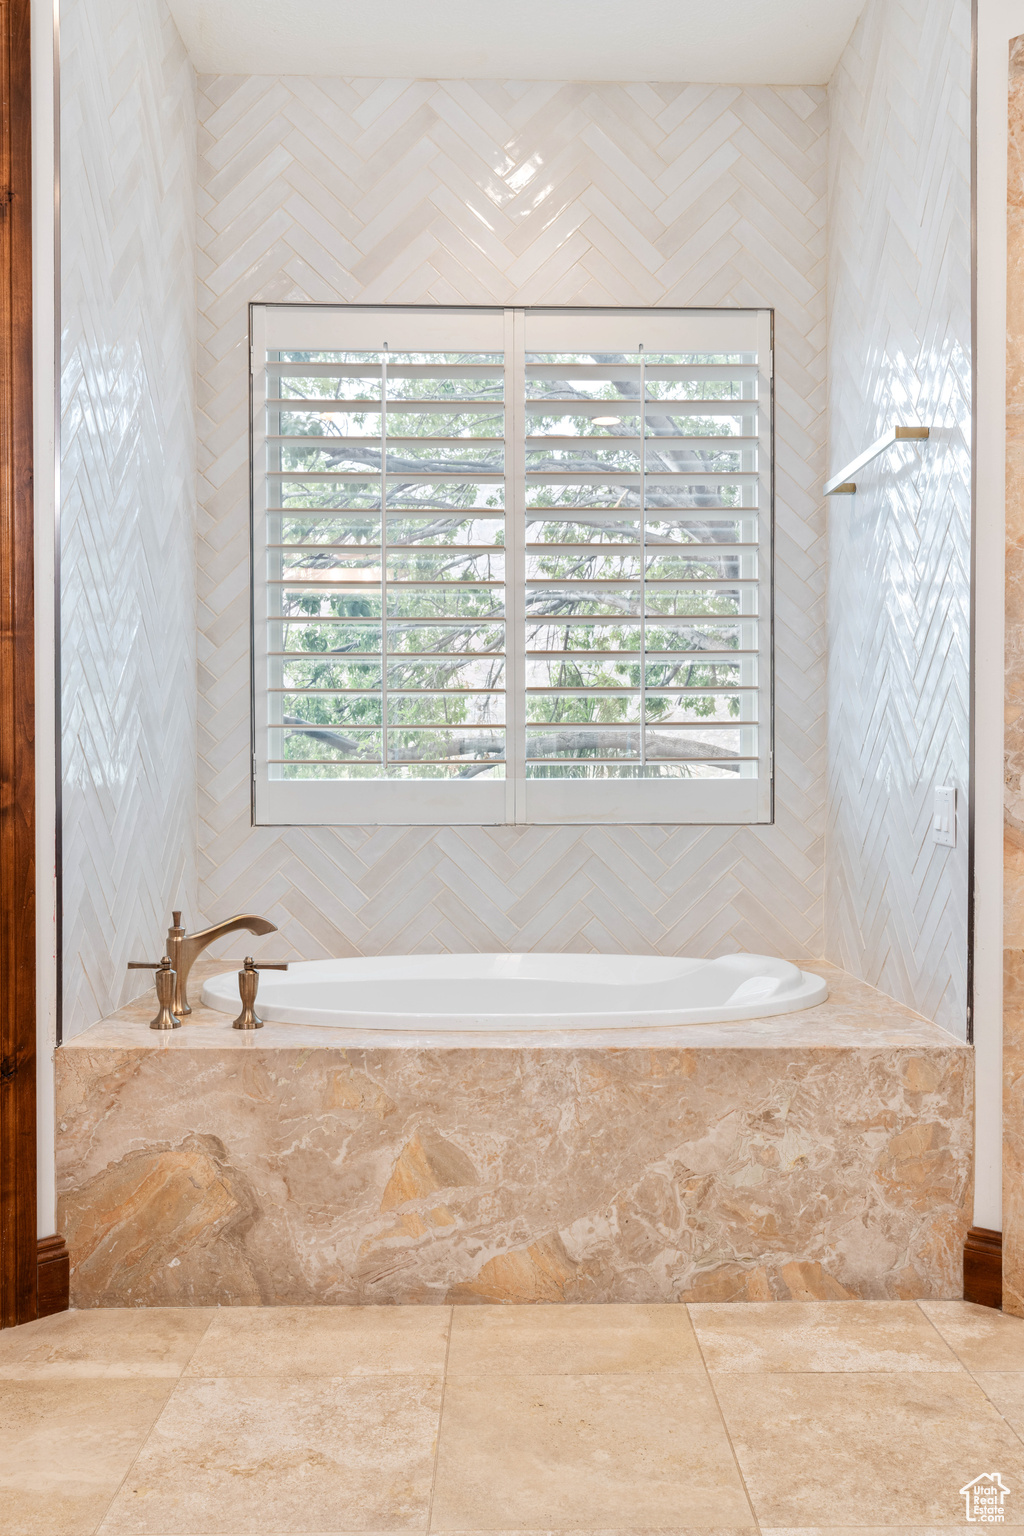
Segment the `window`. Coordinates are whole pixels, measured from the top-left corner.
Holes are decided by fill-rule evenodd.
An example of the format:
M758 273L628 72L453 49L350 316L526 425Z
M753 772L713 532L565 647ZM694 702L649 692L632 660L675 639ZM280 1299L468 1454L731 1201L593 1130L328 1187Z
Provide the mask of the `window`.
M751 823L771 816L771 315L767 311L381 308L253 306L253 747L255 820L269 824L596 823Z

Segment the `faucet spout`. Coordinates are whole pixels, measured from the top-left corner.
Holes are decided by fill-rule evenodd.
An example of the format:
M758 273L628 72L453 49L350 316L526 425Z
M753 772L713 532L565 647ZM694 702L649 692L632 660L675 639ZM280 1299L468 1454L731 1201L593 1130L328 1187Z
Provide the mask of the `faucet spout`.
M175 1002L175 1013L179 1016L192 1012L187 997L187 986L189 974L197 958L208 945L232 932L245 931L258 935L276 931L276 925L254 914L240 914L188 935L180 923L181 913L175 910L172 925L168 931L168 952L177 975Z

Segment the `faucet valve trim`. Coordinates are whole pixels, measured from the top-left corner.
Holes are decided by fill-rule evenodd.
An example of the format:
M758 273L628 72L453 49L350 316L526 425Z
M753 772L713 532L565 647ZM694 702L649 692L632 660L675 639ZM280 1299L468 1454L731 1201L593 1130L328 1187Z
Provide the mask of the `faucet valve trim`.
M159 964L151 962L129 962L127 969L152 969L155 973L154 979L158 1005L157 1015L151 1022L149 1027L154 1030L171 1030L181 1027L181 1021L173 1011L177 977L169 956L164 956Z
M253 1030L263 1027L263 1021L256 1015L254 1007L258 988L258 972L263 969L288 970L288 963L255 962L251 956L246 956L244 962L243 969L238 972L239 992L243 1010L233 1022L232 1028L242 1030Z

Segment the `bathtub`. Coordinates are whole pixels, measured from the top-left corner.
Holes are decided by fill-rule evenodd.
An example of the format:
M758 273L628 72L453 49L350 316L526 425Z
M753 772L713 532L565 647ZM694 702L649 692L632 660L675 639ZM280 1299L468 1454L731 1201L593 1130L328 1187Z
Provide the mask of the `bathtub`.
M825 995L821 979L748 956L716 962L537 955L384 958L261 973L266 1029L236 1032L238 961L200 959L192 973L194 1011L180 1030L154 1033L154 994L136 999L68 1041L56 1054L58 1226L74 1256L71 1298L78 1307L677 1303L684 1301L895 1299L910 1293L935 1300L961 1296L963 1236L972 1219L973 1049L892 999L822 961L830 996L821 1006L755 1020L675 1026L661 1022L676 1003L675 1016L708 1018L697 1003L717 988L734 1019L737 990L758 977L780 989L741 1011L791 1009ZM533 989L542 1007L598 1010L598 1025L524 1029ZM309 1010L337 1019L336 1007L365 1010L362 1028L289 1023L323 986L328 1007ZM478 987L493 1015L476 1034L460 1023ZM397 1006L401 1025L389 1030L374 1015ZM655 1026L615 1029L651 1010ZM222 1011L198 1005L204 982ZM274 990L292 984L291 1003L272 1003Z
M388 1029L467 1031L622 1027L740 1021L793 1012L825 1002L829 992L825 980L781 959L745 954L710 959L594 954L474 954L383 956L293 963L287 972L263 972L256 1009L265 1022ZM201 992L203 1005L235 1016L240 1006L236 971L207 979Z

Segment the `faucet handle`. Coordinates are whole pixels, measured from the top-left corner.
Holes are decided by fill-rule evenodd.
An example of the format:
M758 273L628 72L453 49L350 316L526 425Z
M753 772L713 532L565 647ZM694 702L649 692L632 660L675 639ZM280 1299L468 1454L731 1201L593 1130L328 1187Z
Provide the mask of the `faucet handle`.
M127 969L151 969L155 971L155 982L158 1004L157 1016L150 1022L150 1028L156 1030L170 1030L180 1027L180 1019L173 1013L173 1003L176 980L176 972L172 967L170 957L166 956L157 964L146 962L129 962Z
M256 962L252 956L245 956L243 967L238 973L239 990L242 1007L239 1015L233 1022L233 1029L248 1030L262 1028L263 1022L255 1012L255 1003L259 980L257 972L264 969L288 970L288 962Z

